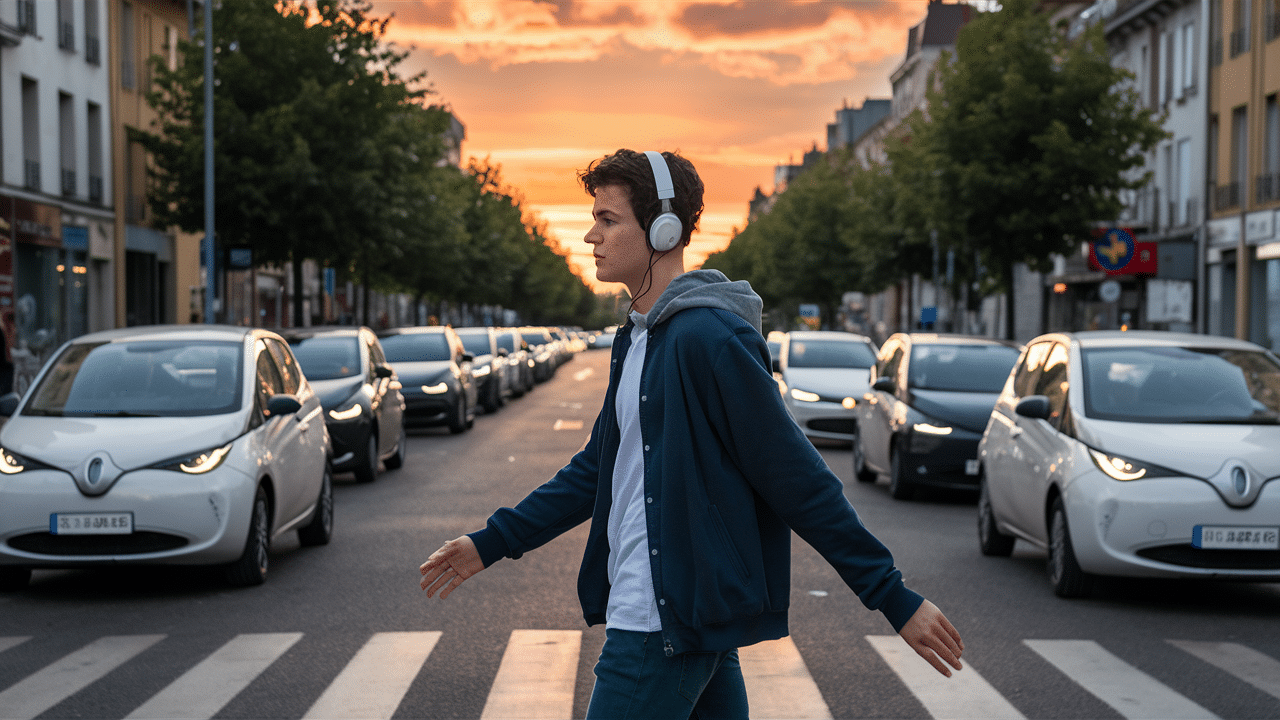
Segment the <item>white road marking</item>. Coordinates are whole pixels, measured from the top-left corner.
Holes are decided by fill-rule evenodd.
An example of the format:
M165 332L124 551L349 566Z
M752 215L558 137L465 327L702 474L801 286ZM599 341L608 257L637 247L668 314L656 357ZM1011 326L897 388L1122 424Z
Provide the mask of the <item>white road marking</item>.
M567 720L572 717L573 704L581 642L582 631L534 630L513 630L481 715L482 720L519 718L547 720Z
M426 632L393 632L377 633L363 646L305 715L307 719L358 718L365 720L390 719L442 634L439 630Z
M32 638L29 636L9 636L7 637L0 637L0 653L18 645Z
M1216 718L1214 714L1112 654L1096 642L1087 640L1023 640L1025 644L1065 674L1126 718L1173 720L1177 718L1201 719Z
M571 420L557 419L553 425L553 431L570 430L579 430L583 428L584 423L580 420Z
M945 677L919 655L898 636L866 636L867 640L930 714L934 718L958 719L963 718L986 719L1020 719L1025 717L1015 708L978 673L971 663L965 662L963 671L952 670L951 678Z
M163 720L169 718L192 720L211 718L302 637L302 633L240 634L181 676L130 714L127 718Z
M593 368L584 368L573 375L574 380L580 382L585 380L593 374L594 372Z
M1280 662L1267 655L1240 644L1225 642L1211 642L1168 640L1169 643L1205 661L1254 686L1273 697L1280 698Z
M831 719L831 713L792 639L785 637L777 640L763 642L738 649L739 658L746 687L751 717L763 720L796 719Z
M28 720L37 716L93 683L165 637L164 635L136 635L132 636L105 636L47 666L0 693L0 713L8 720Z

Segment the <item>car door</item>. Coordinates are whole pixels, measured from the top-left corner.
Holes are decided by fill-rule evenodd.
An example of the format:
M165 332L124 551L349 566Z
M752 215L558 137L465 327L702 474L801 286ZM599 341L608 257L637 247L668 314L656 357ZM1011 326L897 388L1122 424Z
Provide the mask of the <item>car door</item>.
M315 463L307 456L314 455L314 446L309 444L312 426L320 419L318 413L307 419L309 413L319 407L317 399L312 408L305 405L298 412L285 416L271 417L265 409L271 396L286 393L284 376L274 356L278 349L268 347L268 339L260 339L255 343L256 369L256 384L259 402L264 414L264 424L261 430L268 471L272 477L275 501L275 529L292 520L310 504L319 490L320 472L314 471Z
M894 392L872 388L865 395L864 412L859 414L859 431L866 464L873 469L883 473L889 472L890 462L889 447L892 415L897 401ZM901 340L891 338L882 349L874 371L873 386L877 380L887 377L897 384L900 368L906 348Z
M1029 490L1024 480L1023 445L1021 438L1026 430L1019 426L1015 408L1019 400L1032 394L1052 344L1046 341L1031 344L1022 355L1014 372L1012 380L995 405L982 445L987 454L982 458L984 481L987 485L993 513L999 522L1017 525L1022 532L1026 531L1016 519L1014 495Z
M379 456L387 454L401 441L400 432L403 422L404 401L400 392L401 385L396 377L377 377L377 368L390 367L375 336L371 333L362 336L369 359L369 380L374 390L372 401L372 408L379 427Z
M1060 431L1069 418L1067 399L1069 376L1069 354L1067 346L1059 342L1053 342L1048 350L1042 369L1036 379L1032 394L1045 396L1049 400L1050 412L1049 418L1044 420L1017 416L1016 426L1023 431L1017 440L1021 452L1016 466L1018 486L1012 496L1014 500L1013 515L1015 522L1033 538L1043 542L1047 540L1045 512L1045 499L1054 474L1061 465L1063 435Z

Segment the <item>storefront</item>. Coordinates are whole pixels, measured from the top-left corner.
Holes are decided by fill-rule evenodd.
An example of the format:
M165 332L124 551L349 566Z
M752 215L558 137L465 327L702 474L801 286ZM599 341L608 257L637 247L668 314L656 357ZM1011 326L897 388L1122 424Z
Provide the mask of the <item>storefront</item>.
M1276 232L1276 212L1271 210L1247 214L1243 230L1250 257L1249 278L1249 323L1247 339L1273 350L1280 350L1280 239ZM1206 270L1208 289L1206 314L1208 333L1229 336L1236 335L1236 300L1238 284L1238 261L1241 220L1237 217L1210 221L1209 245L1206 256Z

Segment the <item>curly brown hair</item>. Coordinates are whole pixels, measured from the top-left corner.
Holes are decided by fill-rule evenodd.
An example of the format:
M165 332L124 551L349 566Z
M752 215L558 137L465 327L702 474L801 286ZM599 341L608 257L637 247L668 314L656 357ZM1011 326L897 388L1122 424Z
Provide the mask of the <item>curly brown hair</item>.
M653 170L645 154L627 149L621 149L594 161L578 174L579 181L593 198L598 188L608 186L620 186L626 189L634 215L647 234L650 224L661 212L661 202L658 197ZM672 177L675 196L671 201L672 211L682 222L681 244L688 245L704 207L703 201L704 185L690 161L674 152L662 152Z

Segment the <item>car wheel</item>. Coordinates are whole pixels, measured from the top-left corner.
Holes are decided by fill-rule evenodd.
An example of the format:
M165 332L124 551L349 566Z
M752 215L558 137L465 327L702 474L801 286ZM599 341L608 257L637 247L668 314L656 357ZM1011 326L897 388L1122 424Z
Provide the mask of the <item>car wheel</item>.
M5 566L7 567L0 567L0 591L7 592L19 591L24 589L28 586L32 571L30 568Z
M476 416L477 408L475 405L471 405L466 413L466 421L465 426L468 430L474 426Z
M256 492L245 547L240 558L229 565L226 571L227 581L236 586L250 586L263 584L268 570L269 535L270 531L269 505L265 488L260 485Z
M369 483L376 480L379 462L378 453L378 437L371 427L366 443L365 451L360 463L354 469L355 480L361 483Z
M326 460L322 482L322 486L317 501L316 511L311 521L305 526L298 530L299 541L304 546L318 546L328 544L331 538L333 523L333 506L332 473L330 464Z
M1062 499L1057 497L1052 507L1051 514L1048 555L1048 573L1056 595L1066 598L1076 598L1085 597L1090 594L1094 579L1092 575L1083 571L1078 564L1073 548L1064 505Z
M861 443L860 434L856 426L853 433L852 446L852 452L853 472L855 477L858 482L867 483L874 483L878 478L878 473L866 467L865 456Z
M895 442L891 450L890 493L893 498L899 500L911 500L915 494L915 487L906 476L907 470L903 466L900 452Z
M384 463L387 469L397 469L403 466L406 455L406 442L407 436L402 422L398 441L395 452L384 461Z
M495 413L501 406L500 387L496 377L491 379L489 386L489 391L483 402L484 411L488 414Z
M450 419L448 425L450 432L454 434L459 434L466 431L468 427L466 416L466 401L463 395L459 394L454 410L453 416Z
M980 490L978 504L978 534L981 554L988 556L1008 557L1012 554L1016 541L1015 537L1003 534L997 528L990 502L988 485L984 478L980 482Z

